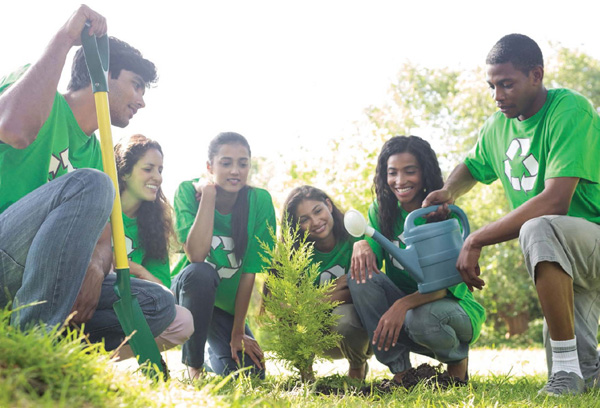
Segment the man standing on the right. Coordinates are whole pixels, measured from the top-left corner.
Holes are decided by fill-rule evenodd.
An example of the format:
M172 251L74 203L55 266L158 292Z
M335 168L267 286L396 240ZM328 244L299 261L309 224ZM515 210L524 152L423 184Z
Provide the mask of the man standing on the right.
M500 178L512 209L508 214L474 232L466 239L457 262L457 267L470 289L482 289L485 283L480 277L478 262L482 247L519 237L527 268L534 281L545 319L544 342L546 346L549 380L539 393L549 395L580 394L588 387L598 387L600 367L596 338L600 313L600 186L600 118L587 99L568 89L546 89L543 84L544 69L541 50L533 40L524 35L512 34L499 39L487 56L487 81L499 110L484 123L477 142L464 161L455 168L442 189L430 193L422 206L451 203L469 190L479 181L488 184Z

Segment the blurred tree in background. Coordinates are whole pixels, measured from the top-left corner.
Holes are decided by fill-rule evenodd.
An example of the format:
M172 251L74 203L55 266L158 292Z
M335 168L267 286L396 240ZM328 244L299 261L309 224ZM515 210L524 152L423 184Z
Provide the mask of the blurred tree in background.
M487 118L496 110L485 80L484 68L465 70L448 69L431 69L405 62L390 87L388 100L380 106L370 106L365 111L365 119L357 122L355 132L333 141L323 141L322 146L303 146L300 140L293 147L291 155L263 161L253 180L254 184L266 187L272 193L276 208L280 210L287 194L293 187L303 184L310 184L325 190L342 209L355 208L364 213L374 198L372 185L378 153L385 140L395 135L417 135L429 141L436 153L445 176L461 161L477 139L479 129ZM536 293L525 268L517 239L488 247L483 250L480 265L487 284L484 290L475 292L476 299L487 309L488 319L485 335L511 337L525 332L530 321L542 317ZM590 99L595 107L600 106L600 62L580 51L553 45L553 54L546 58L545 83L548 88L563 87L574 89ZM469 215L471 229L475 230L507 213L510 209L499 181L488 186L479 184L456 203Z

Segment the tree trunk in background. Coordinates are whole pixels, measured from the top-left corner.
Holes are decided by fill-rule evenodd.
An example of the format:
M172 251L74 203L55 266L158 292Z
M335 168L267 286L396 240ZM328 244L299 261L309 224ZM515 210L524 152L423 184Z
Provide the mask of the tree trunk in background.
M500 317L504 320L507 326L508 330L506 334L506 338L510 338L516 335L524 333L528 330L529 322L529 311L522 311L512 316L508 316L500 313Z

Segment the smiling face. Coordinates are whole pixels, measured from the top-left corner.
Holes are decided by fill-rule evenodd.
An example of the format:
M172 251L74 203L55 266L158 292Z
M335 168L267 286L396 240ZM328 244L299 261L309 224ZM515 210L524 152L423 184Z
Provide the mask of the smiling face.
M305 199L300 202L297 206L295 213L300 229L304 232L308 232L308 239L315 242L315 247L320 250L327 249L331 249L335 246L334 225L334 221L332 213L333 209L332 203L328 200L324 201Z
M214 182L225 191L232 193L237 193L246 185L251 165L251 160L249 152L247 148L240 144L237 143L233 144L224 144L220 146L217 154L213 157L212 161L207 163L207 167L210 174L214 175Z
M544 89L542 85L543 71L543 67L535 67L527 75L520 70L516 69L512 63L508 63L496 64L487 66L487 82L497 106L504 115L508 118L517 118L520 120L524 120L534 115L543 105L546 97L541 97Z
M387 163L387 183L393 193L398 200L404 210L409 212L421 207L422 202L425 197L422 170L420 164L414 155L406 152L394 154L390 156Z
M145 83L139 75L131 71L125 70L121 70L118 79L109 78L109 101L111 121L112 125L123 128L127 126L138 110L145 107L144 97L145 91Z
M163 157L161 153L156 149L149 149L135 164L130 174L124 176L125 188L122 194L122 198L124 202L141 204L142 201L152 201L156 200L159 189L162 183Z

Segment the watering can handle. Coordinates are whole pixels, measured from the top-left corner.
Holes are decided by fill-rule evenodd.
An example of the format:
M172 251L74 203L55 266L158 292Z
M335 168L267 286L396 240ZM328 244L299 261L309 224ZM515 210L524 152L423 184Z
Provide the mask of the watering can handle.
M86 62L90 75L93 93L100 92L108 92L109 49L109 40L107 35L98 38L94 35L88 35L89 23L86 23L86 27L82 30L81 39Z
M437 210L440 205L436 205L418 209L411 212L406 219L405 224L405 232L409 231L415 227L414 221L421 217ZM449 210L453 213L457 214L462 225L462 237L464 241L470 232L470 228L468 220L466 214L458 207L454 205L449 205Z

